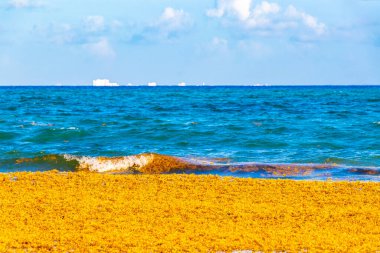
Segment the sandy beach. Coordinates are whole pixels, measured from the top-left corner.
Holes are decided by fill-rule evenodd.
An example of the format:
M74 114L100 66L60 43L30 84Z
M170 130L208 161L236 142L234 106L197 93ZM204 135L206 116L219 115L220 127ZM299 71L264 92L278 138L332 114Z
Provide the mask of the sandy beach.
M0 251L41 252L45 251L88 252L100 251L115 252L125 251L132 252L215 252L219 251L230 252L240 250L265 251L318 252L322 251L351 252L374 252L380 249L380 184L359 182L326 182L246 179L227 177L184 175L116 175L83 172L73 173L58 173L53 171L42 173L13 173L0 175Z

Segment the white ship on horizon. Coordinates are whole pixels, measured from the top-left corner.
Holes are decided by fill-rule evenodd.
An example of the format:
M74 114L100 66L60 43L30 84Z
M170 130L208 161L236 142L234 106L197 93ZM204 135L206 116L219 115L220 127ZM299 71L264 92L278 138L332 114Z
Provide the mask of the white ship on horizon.
M149 81L148 86L152 87L157 86L157 83L155 82L150 82Z
M265 83L256 83L250 86L271 86Z
M186 83L185 82L182 82L178 83L178 86L186 86Z
M93 86L103 86L112 87L121 86L117 83L112 83L107 79L96 79L94 80L93 81Z

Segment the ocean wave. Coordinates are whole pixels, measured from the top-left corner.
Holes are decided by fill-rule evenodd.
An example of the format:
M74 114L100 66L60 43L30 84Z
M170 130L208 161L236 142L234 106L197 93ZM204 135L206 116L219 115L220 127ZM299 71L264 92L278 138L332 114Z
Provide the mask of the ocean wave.
M365 180L380 181L380 168L376 167L372 167L348 166L336 164L284 164L254 163L250 162L242 163L235 163L226 158L185 158L153 153L145 153L135 155L115 157L98 157L71 155L70 154L60 155L47 155L30 158L22 158L13 160L13 166L19 170L30 168L36 168L36 170L58 169L64 171L84 171L104 173L151 174L180 173L209 174L244 177L261 178L280 178L325 180L326 179Z
M77 170L82 170L94 172L116 172L145 173L150 174L167 173L177 171L193 170L200 169L205 166L199 166L196 164L177 157L152 153L145 153L136 155L117 157L96 157L82 156L64 155L63 157L68 161L75 161L78 163Z
M140 170L144 167L151 163L153 159L153 154L148 154L136 155L121 157L97 157L66 155L63 157L68 161L75 161L79 164L75 169L82 170L86 170L94 172L101 172L120 171L124 170L125 171L136 171Z

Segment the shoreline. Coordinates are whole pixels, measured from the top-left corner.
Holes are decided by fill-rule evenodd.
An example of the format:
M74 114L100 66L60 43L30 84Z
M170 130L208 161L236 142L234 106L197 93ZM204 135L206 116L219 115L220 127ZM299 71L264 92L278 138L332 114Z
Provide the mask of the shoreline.
M380 182L380 167L362 166L356 166L333 163L271 163L249 162L233 162L226 158L212 158L180 157L155 153L141 153L133 155L108 157L106 156L82 156L66 154L61 155L51 154L29 158L19 158L8 161L7 167L17 166L20 171L30 168L46 168L45 172L51 168L55 168L60 171L81 171L107 173L134 174L175 174L179 173L203 175L234 176L234 177L272 179L311 180L360 181L369 181Z
M241 178L204 175L170 174L150 175L126 175L79 172L60 173L56 171L48 172L25 172L0 174L0 223L2 227L0 234L0 251L24 250L37 251L122 251L196 251L207 252L243 250L262 251L362 251L373 251L380 250L380 183L372 182L318 181L305 181Z

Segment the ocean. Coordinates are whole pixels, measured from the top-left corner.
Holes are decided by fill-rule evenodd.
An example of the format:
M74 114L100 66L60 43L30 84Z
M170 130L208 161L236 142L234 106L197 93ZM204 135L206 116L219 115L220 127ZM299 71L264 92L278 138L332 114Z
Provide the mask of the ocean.
M94 171L108 171L128 173L143 173L140 169L155 159L156 165L162 160L177 159L181 161L168 171L152 171L158 173L181 173L212 174L242 177L326 180L359 180L380 181L380 86L270 86L266 87L228 86L170 87L158 86L154 87L0 87L0 172L57 170L64 171L73 171L84 168Z

